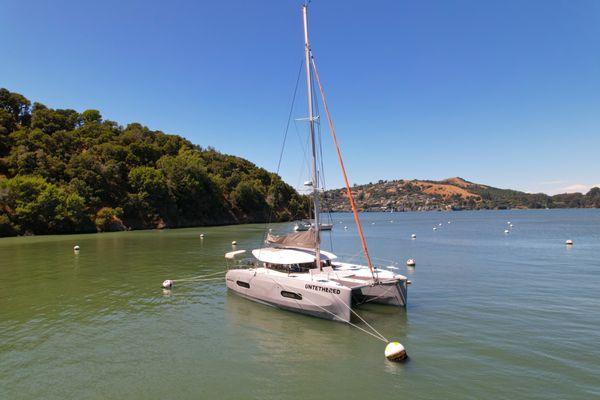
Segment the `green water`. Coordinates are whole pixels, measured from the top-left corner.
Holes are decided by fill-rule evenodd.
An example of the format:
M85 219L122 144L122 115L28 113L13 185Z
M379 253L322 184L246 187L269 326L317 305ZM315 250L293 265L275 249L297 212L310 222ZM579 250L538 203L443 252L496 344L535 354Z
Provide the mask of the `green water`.
M222 281L177 284L169 294L161 291L160 282L223 270L223 254L231 249L231 240L238 240L238 249L258 246L264 233L262 225L132 232L71 236L6 238L0 241L0 399L154 399L165 398L190 399L401 398L490 399L519 398L560 399L600 398L600 210L528 211L433 213L373 213L363 215L367 238L373 254L383 259L379 264L396 266L412 280L407 310L374 305L362 308L360 313L384 335L404 343L411 359L403 364L390 363L383 358L384 344L349 326L266 307L228 294ZM335 253L353 255L359 250L350 214L334 214L333 244ZM403 264L408 257L417 259L417 267L409 270ZM503 234L509 220L515 225L510 234ZM568 238L576 242L571 249L563 244ZM76 243L82 247L78 256L71 249ZM275 230L287 230L290 225L276 225Z

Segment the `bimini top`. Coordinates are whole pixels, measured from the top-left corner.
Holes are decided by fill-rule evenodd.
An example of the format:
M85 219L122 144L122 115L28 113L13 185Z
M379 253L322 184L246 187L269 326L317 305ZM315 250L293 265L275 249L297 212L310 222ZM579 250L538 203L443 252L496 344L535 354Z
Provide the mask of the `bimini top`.
M253 256L260 261L275 264L286 265L311 263L315 261L315 251L306 249L274 248L268 247L266 248L256 249L252 251ZM324 251L320 251L322 261L333 260L338 257L332 253Z

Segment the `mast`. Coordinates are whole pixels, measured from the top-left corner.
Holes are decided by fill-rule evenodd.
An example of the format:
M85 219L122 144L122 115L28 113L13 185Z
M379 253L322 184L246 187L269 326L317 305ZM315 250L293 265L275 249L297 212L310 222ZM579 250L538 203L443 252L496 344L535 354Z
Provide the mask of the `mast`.
M302 6L303 17L305 52L305 60L307 87L308 116L312 154L312 181L314 212L314 226L316 238L316 242L315 251L317 268L321 271L320 246L320 222L318 182L317 163L313 107L312 79L311 54L308 31L308 3Z

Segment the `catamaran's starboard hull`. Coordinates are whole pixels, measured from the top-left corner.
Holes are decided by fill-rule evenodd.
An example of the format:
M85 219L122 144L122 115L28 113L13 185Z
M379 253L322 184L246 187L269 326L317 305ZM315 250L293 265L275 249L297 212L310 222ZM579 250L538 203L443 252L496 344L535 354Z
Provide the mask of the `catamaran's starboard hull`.
M251 269L233 269L226 272L226 284L228 289L243 297L264 304L321 318L344 322L349 322L351 318L352 290L346 287L314 281L314 282L283 276L271 276L267 273L257 273Z
M407 291L406 280L397 281L385 282L353 290L353 304L373 303L397 306L406 306L407 302Z

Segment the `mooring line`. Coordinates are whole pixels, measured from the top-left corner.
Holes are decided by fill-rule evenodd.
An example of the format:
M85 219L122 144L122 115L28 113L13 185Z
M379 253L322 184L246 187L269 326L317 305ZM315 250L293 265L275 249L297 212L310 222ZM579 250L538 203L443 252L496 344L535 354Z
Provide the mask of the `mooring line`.
M179 282L194 281L204 280L206 278L214 276L219 274L223 274L227 272L225 271L220 271L213 273L209 274L205 274L192 277L179 279L175 280L171 280L175 283ZM224 277L218 277L216 278L211 278L214 279L221 279Z

